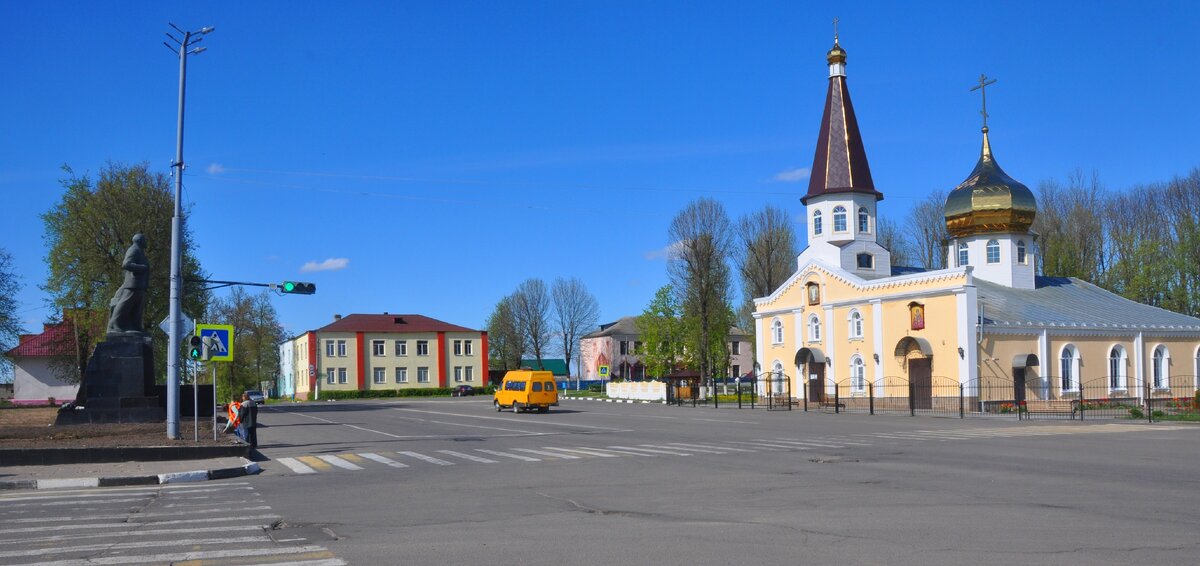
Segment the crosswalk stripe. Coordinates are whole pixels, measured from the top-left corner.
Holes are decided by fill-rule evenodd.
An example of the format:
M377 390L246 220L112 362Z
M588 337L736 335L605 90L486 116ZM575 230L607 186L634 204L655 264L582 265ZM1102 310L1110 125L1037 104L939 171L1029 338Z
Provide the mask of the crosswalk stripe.
M407 468L408 464L401 463L381 455L373 453L359 453L358 455L364 458L388 465L395 468Z
M668 450L645 447L615 446L610 446L609 448L644 452L654 454L662 454L684 456L690 456L691 454L686 452L682 452L677 450Z
M311 474L316 473L316 470L309 466L291 457L281 457L276 460L290 469L297 474Z
M669 446L674 446L686 449L691 447L695 447L707 449L711 449L723 451L751 453L757 451L754 449L743 448L724 446L718 446L706 444L682 443L668 443Z
M581 457L566 454L549 452L540 450L519 448L514 448L512 450L544 456L561 459L581 459Z
M506 457L527 462L536 462L541 461L540 459L527 456L493 450L483 449L475 449L478 451L496 456Z
M482 463L496 463L499 461L450 450L438 450L437 452L448 455Z
M334 466L349 470L362 470L363 468L344 459L338 456L330 455L319 455L316 457Z
M322 459L309 455L299 456L296 459L317 470L322 471L327 471L332 469L333 467Z
M74 541L91 538L108 538L142 536L175 535L186 535L198 533L219 532L228 536L237 531L244 531L250 533L261 533L263 529L270 527L263 523L262 525L243 525L239 527L222 526L208 527L191 527L183 529L161 529L114 531L107 531L96 533L73 533L69 534L17 539L4 539L5 544L15 544L48 543L66 541Z
M691 445L685 448L686 447L673 443L663 445L652 445L648 444L640 446L655 448L663 448L673 450L686 450L689 452L695 452L711 454L725 454L728 452L724 450L703 447L699 447L695 445Z
M123 519L127 517L127 513L119 514L91 515L74 514L70 516L41 517L8 519L8 522L14 524L19 523L64 522L74 520L94 520ZM202 514L223 513L229 512L227 507L223 508L201 509L193 508L186 511L157 513L140 513L136 516L140 519L162 517L176 517L183 516L190 517ZM259 506L247 506L237 507L241 511L256 511L269 510L270 506L261 505Z
M332 553L323 547L314 544L294 547L243 548L207 551L198 551L149 555L127 555L107 557L95 557L42 563L43 566L73 566L118 565L138 563L162 563L257 556L311 554L313 558L333 558Z
M583 448L569 448L547 447L543 447L543 449L567 452L574 454L582 454L587 456L591 456L607 458L614 458L621 457L615 454L608 453L593 449Z
M351 453L344 453L337 456L339 457L353 463L358 464L362 464L366 460L357 454Z
M779 450L783 449L792 450L805 450L808 448L799 447L792 445L775 444L762 442L740 441L725 441L727 442L740 445L754 446L766 450Z
M594 450L601 450L608 452L625 455L653 458L658 457L659 455L640 451L636 452L628 450L623 450L609 446L611 447L599 448L591 448Z
M409 456L432 464L446 466L453 465L455 463L411 451L397 451L398 454Z
M76 552L90 552L98 550L120 550L146 548L179 545L206 545L252 543L264 543L271 542L271 538L264 535L245 537L229 537L206 539L176 539L117 543L109 542L94 545L66 546L28 550L0 551L0 558L7 558L40 556Z
M790 445L806 446L810 447L827 448L844 448L844 445L821 442L813 441L791 440L775 439L756 439L759 441L771 443L784 443Z
M248 566L343 566L347 564L345 561L337 558L329 559L297 561L279 562L267 562L245 565Z

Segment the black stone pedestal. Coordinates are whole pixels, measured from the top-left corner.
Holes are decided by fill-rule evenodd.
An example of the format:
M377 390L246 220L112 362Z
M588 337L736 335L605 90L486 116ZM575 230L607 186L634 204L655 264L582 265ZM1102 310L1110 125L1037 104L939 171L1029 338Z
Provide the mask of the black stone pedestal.
M74 407L64 407L57 416L55 425L97 423L142 423L165 422L166 416L158 398L152 394L154 382L153 367L153 354L150 337L142 333L131 333L123 335L109 335L106 340L98 345L88 362Z

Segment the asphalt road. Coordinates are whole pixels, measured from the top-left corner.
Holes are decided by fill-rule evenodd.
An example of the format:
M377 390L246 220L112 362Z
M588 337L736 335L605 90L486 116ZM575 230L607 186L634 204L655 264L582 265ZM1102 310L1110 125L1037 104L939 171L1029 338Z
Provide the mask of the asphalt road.
M265 472L250 481L283 518L284 533L291 528L352 564L1024 564L1192 564L1200 560L1200 426L1120 421L1054 422L828 414L567 401L550 414L495 412L486 398L277 405L261 412L260 448Z

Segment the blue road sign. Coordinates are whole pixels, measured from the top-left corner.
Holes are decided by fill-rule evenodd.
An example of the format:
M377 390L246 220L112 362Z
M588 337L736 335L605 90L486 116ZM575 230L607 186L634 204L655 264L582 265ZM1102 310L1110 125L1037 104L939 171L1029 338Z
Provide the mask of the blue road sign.
M234 329L233 325L205 324L196 324L196 331L202 340L206 338L210 345L210 360L230 362L233 358L234 346L233 341Z

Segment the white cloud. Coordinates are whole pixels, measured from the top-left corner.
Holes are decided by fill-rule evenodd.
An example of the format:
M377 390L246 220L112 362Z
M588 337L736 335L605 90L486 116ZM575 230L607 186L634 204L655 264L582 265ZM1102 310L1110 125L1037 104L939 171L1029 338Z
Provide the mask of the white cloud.
M210 175L217 175L225 172L226 168L222 165L214 162L207 167L206 170Z
M808 179L810 175L810 168L795 168L782 171L776 174L773 178L773 180L781 182L798 182Z
M305 273L323 271L336 271L348 268L349 258L328 258L322 262L310 261L306 263L300 268L300 272Z
M661 259L668 260L676 257L682 250L685 244L681 241L670 244L661 249L648 251L644 255L645 260L657 260Z

